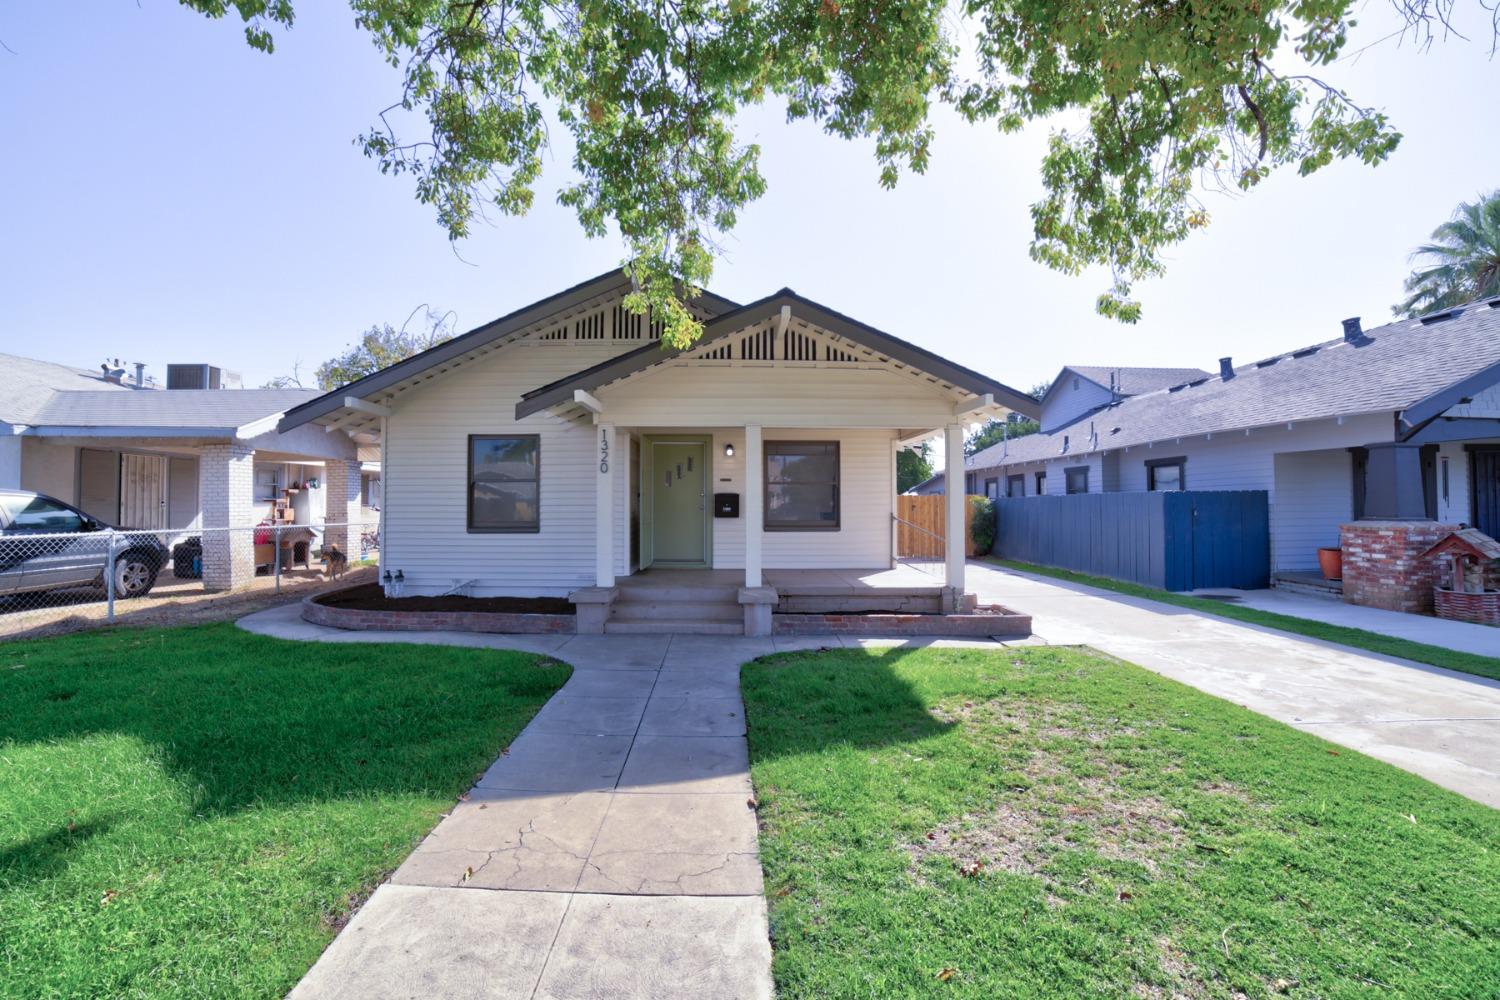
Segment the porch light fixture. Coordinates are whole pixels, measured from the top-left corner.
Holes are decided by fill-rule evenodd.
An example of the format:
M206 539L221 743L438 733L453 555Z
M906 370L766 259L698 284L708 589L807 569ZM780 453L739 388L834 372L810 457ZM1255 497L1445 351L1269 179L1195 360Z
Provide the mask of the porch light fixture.
M726 443L724 447L724 455L727 457L732 458L736 452L732 443Z

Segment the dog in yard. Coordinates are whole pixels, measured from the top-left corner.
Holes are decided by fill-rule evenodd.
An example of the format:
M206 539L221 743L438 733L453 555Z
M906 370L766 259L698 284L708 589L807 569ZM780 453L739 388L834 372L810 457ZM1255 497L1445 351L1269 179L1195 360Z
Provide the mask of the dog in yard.
M337 545L330 544L322 548L321 562L325 573L325 577L329 579L339 579L346 571L348 567L348 556L341 551Z

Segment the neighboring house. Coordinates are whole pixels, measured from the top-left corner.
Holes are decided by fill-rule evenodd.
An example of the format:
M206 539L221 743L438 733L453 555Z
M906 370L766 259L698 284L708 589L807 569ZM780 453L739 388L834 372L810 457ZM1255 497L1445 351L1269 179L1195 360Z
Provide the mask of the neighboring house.
M146 378L140 365L132 378L109 364L94 372L12 355L0 355L0 487L33 490L59 498L106 522L127 528L160 531L166 539L207 528L248 528L268 517L277 498L289 499L297 523L374 520L363 511L363 497L378 494L378 465L361 462L357 445L348 435L309 428L283 433L275 427L283 412L320 394L316 391L196 387L235 384L217 369L199 365L169 366L168 389ZM242 558L222 562L205 551L205 585L230 588L247 582L254 571L247 545ZM288 495L292 484L317 484Z
M1340 545L1340 525L1353 520L1391 518L1473 524L1491 535L1500 534L1500 298L1364 331L1356 318L1344 322L1343 336L1237 367L1226 357L1216 375L1188 369L1189 378L1176 380L1174 370L1065 368L1043 400L1042 433L998 444L971 457L966 466L972 484L1001 496L1155 490L1266 490L1270 496L1271 572L1291 573L1316 569L1318 547Z
M477 595L562 596L597 587L606 597L617 581L652 566L734 570L748 591L763 587L762 569L892 567L896 448L943 432L950 453L961 462L964 425L1019 410L1033 413L1036 402L1020 392L784 289L745 306L707 293L690 304L705 324L702 339L683 352L660 344L658 327L622 307L630 279L617 270L550 297L288 412L279 425L284 433L339 425L364 440L382 440L386 495L382 571L401 574L406 594L439 594L459 587ZM963 590L961 537L946 583Z
M908 490L907 493L913 495L940 495L945 493L945 473L939 472Z

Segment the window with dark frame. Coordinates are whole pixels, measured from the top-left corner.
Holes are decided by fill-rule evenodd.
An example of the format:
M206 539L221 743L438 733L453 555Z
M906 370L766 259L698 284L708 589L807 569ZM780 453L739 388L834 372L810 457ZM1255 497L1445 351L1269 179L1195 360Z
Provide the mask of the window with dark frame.
M1070 494L1081 494L1089 492L1089 466L1073 467L1064 469L1065 479L1065 493Z
M1046 472L1035 472L1035 495L1040 496L1045 495L1046 476Z
M998 480L995 478L985 478L985 486L984 495L991 499L995 499L999 497L998 486Z
M468 486L467 511L469 532L534 533L539 531L540 486L539 475L540 443L538 435L470 435L468 441Z
M1147 460L1145 464L1147 472L1147 491L1185 491L1185 457L1178 457Z
M1015 474L1007 476L1006 493L1007 498L1016 498L1024 496L1024 475L1020 474Z
M835 441L767 441L764 445L764 502L763 525L765 531L832 531L840 528L840 458L839 443Z

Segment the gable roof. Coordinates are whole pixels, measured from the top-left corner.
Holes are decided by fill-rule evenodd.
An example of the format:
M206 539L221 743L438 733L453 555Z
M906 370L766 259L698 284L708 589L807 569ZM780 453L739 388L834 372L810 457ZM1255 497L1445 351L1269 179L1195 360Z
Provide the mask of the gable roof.
M45 405L58 393L91 390L111 395L147 391L106 381L98 372L0 352L0 421L13 424L32 424Z
M396 387L405 382L519 332L554 315L604 295L631 287L631 280L621 267L607 272L522 307L443 343L320 396L287 412L278 428L283 431L343 409L346 396L365 398ZM694 303L711 315L736 308L737 303L706 290Z
M515 409L518 419L573 400L575 390L591 391L703 347L780 313L785 306L799 319L977 395L992 394L997 404L1033 417L1038 411L1037 400L997 381L901 339L867 325L785 288L768 296L719 315L706 322L701 337L686 350L651 343L523 394Z
M1233 377L1205 376L1169 388L1130 397L1096 409L1049 433L1030 435L984 449L965 464L975 469L1060 457L1064 435L1069 436L1068 454L1081 454L1207 433L1373 412L1397 413L1407 433L1482 387L1500 381L1500 297L1417 319L1399 321L1367 331L1353 343L1342 338L1311 345L1233 369ZM1091 425L1098 439L1088 438Z

